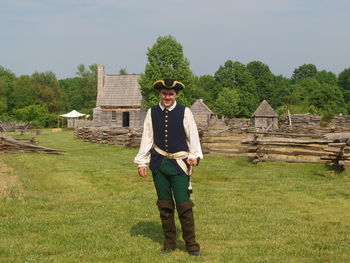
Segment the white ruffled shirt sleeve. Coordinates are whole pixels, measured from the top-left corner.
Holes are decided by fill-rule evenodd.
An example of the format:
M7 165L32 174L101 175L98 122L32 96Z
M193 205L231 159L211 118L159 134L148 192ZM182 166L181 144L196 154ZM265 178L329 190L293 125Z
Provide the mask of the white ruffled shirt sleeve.
M153 143L153 131L151 115L151 109L148 109L144 122L143 132L139 151L138 153L134 159L134 163L138 164L138 167L146 166L147 167L149 165L150 161L150 150L152 149Z
M198 129L196 124L192 113L190 109L186 107L185 109L183 125L184 123L184 126L186 135L188 147L189 147L189 158L198 158L203 159L203 156L201 148L199 136Z

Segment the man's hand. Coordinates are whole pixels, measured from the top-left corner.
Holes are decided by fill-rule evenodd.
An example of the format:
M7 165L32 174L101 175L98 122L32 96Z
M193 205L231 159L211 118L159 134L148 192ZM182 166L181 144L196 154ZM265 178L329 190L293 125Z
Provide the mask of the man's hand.
M138 174L140 177L147 178L147 167L143 166L142 167L138 167Z
M188 157L187 162L190 166L195 166L199 163L198 162L197 158L189 158Z

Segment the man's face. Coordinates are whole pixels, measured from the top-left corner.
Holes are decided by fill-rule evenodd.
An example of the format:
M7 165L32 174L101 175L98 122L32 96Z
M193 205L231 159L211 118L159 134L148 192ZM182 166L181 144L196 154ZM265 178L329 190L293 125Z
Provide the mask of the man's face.
M164 107L168 107L172 106L178 96L178 95L174 89L162 89L159 91L159 95L161 99L161 103Z

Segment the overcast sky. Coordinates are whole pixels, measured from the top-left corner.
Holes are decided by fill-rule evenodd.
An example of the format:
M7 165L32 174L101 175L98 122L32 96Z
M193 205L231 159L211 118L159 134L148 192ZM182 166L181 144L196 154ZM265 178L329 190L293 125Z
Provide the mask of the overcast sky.
M319 70L331 71L337 74L350 66L350 0L344 0L169 0L11 0L0 0L0 65L14 72L17 76L36 72L53 71L59 79L75 76L79 64L103 64L107 74L117 74L121 68L126 68L128 73L143 73L147 60L147 50L155 43L158 36L173 35L184 48L184 54L189 60L192 71L197 75L212 74L229 59L246 64L257 59L268 65L273 73L290 77L294 69L303 64L315 64Z

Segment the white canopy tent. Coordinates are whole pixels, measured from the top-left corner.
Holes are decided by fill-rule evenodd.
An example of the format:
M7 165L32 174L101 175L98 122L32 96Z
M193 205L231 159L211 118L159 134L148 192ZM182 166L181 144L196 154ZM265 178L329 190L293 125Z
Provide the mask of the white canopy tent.
M70 118L78 118L84 116L88 116L85 114L77 112L79 111L73 110L70 112L65 114L59 115L59 117ZM59 129L59 124L60 122L58 117L58 119L58 127ZM62 122L62 128L63 126L63 120Z

